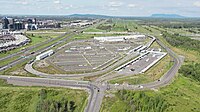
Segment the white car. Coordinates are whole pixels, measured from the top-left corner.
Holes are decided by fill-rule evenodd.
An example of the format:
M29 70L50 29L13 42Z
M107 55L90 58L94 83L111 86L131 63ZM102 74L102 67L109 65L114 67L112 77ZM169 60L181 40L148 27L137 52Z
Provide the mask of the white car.
M115 83L115 86L119 86L119 84L117 83Z
M145 88L141 85L137 86L142 89L143 88Z

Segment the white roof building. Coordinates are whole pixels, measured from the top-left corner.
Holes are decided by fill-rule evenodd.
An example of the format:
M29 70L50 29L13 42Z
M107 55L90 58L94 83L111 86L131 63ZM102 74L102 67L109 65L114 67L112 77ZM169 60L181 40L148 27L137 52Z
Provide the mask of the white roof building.
M54 52L53 50L49 50L49 51L43 53L37 56L36 55L36 60L41 60L52 55Z
M144 35L131 35L129 36L116 36L102 37L94 37L94 39L102 42L119 42L131 39L143 38L146 36Z

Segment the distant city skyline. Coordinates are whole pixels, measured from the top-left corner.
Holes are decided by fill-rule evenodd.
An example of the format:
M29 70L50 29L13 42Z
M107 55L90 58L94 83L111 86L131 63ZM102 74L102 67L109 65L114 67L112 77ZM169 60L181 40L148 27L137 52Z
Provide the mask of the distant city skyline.
M0 14L4 14L25 15L60 15L81 14L97 14L101 15L120 16L149 16L153 14L177 14L189 17L200 17L200 0L146 0L94 0L43 0L1 0L0 3L1 5L0 10Z

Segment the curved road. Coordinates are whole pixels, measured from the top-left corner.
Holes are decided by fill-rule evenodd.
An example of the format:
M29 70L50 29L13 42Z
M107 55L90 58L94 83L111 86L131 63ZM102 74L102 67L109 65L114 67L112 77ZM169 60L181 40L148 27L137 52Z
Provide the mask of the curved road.
M160 80L153 82L145 84L135 85L121 85L117 86L110 84L109 83L109 88L114 89L123 89L138 90L149 89L153 89L165 86L169 84L170 82L174 77L183 63L184 61L184 57L179 56L175 53L169 48L163 44L160 40L156 39L158 40L156 40L160 46L164 48L173 59L174 63L174 64L167 73L164 74L160 79Z

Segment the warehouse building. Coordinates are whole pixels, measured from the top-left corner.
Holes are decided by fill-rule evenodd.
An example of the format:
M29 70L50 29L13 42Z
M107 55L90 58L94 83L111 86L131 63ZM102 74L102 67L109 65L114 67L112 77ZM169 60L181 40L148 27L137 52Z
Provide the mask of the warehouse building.
M122 42L126 40L133 39L144 38L147 36L143 35L131 35L129 36L116 36L102 37L94 37L94 39L99 41L102 42Z

